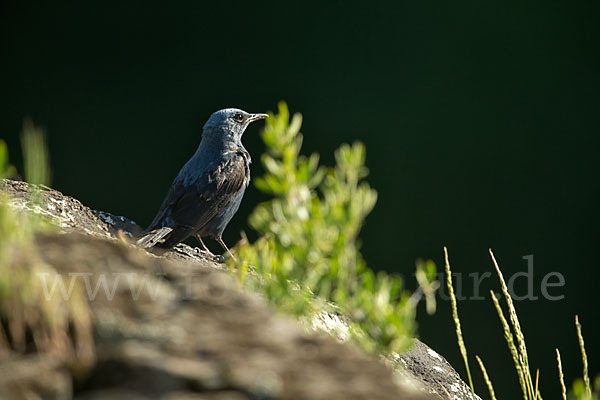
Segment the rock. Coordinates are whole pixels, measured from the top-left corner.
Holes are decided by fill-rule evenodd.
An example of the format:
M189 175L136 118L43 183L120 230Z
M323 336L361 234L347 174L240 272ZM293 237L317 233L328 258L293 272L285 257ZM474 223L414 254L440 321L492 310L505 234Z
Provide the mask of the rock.
M396 383L392 371L376 359L324 335L312 335L293 321L277 316L260 297L240 291L234 279L207 264L178 262L148 255L142 250L114 241L74 233L38 236L36 246L44 261L53 267L62 279L79 279L81 287L86 290L93 316L95 334L96 362L87 372L85 378L75 381L75 397L98 396L107 388L116 388L151 398L226 393L231 398L272 399L421 399L419 392L411 393Z
M72 387L70 374L59 362L47 356L42 355L24 356L13 354L0 357L0 399L44 399L67 400L72 398Z
M393 359L398 371L406 371L411 379L416 379L418 388L427 393L436 394L445 399L473 399L470 388L460 377L454 369L446 360L446 359L420 341L415 339L411 348L408 352L399 355L395 354ZM476 395L474 399L480 399Z
M414 387L424 393L435 395L439 398L451 400L473 399L470 388L460 377L447 360L421 341L414 339L411 349L402 354L393 353L384 358L385 362L396 371L400 378L406 386ZM343 316L325 312L321 312L312 319L310 325L312 329L326 332L341 342L346 342L350 337L349 324ZM475 399L480 399L476 394ZM332 304L331 308L336 309Z
M96 237L117 238L121 235L126 238L136 238L143 230L137 223L123 216L117 216L107 212L93 210L83 204L75 198L65 195L60 192L42 185L33 186L25 182L3 179L0 183L0 189L9 195L11 205L16 208L26 210L49 218L65 232L82 232ZM213 260L206 260L197 248L193 248L185 244L179 244L170 252L165 255L166 258L201 262Z
M96 212L85 206L77 200L45 186L35 186L36 190L32 191L30 185L23 181L3 180L1 184L2 190L9 194L12 200L10 205L46 216L53 220L65 231L82 231L93 236L109 237L120 229L124 229L126 234L131 235L142 230L138 225L131 221L125 221L124 217L118 217L108 213Z
M223 266L204 259L196 249L183 244L160 258L148 253L126 240L142 230L139 226L127 218L88 209L77 200L48 188L39 188L32 203L27 183L4 180L0 186L11 195L13 206L55 218L63 233L41 234L36 239L35 248L43 262L52 267L68 289L71 279L86 295L92 315L95 347L95 363L85 367L74 362L61 363L42 355L34 357L13 355L0 359L0 398L87 399L163 399L167 400L220 399L421 399L431 398L471 399L458 375L446 361L422 343L417 342L411 351L384 363L343 341L344 319L331 315L323 315L314 327L320 330L334 329L337 340L328 335L309 332L294 321L277 315L261 297L240 290L239 284L223 271Z

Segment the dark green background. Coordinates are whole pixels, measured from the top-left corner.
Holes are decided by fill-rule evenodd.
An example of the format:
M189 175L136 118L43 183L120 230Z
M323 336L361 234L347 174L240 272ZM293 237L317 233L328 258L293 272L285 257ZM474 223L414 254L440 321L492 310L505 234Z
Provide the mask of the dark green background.
M176 172L197 147L203 123L215 109L234 106L254 113L275 109L278 100L286 100L292 110L304 114L305 152L320 151L323 161L331 164L333 150L341 143L359 139L367 144L371 184L379 191L379 202L363 230L364 254L372 268L398 272L410 278L417 257L432 258L442 267L442 246L448 245L455 270L464 274L492 271L487 249L493 247L507 276L527 267L522 257L533 253L537 296L542 275L555 270L565 275L566 287L551 292L565 295L564 301L520 301L517 305L529 347L532 367L541 369L541 386L547 399L560 397L553 348L560 347L569 384L581 371L573 319L575 312L581 316L593 377L600 371L600 328L597 323L599 267L598 156L600 112L599 2L507 1L350 3L340 1L273 3L197 2L188 5L139 1L110 6L105 2L52 3L4 1L1 6L1 74L0 135L8 141L13 161L20 165L18 135L25 115L47 128L54 172L53 186L95 208L128 216L147 226ZM463 301L459 303L469 353L483 356L500 398L518 398L518 384L491 301ZM464 375L446 302L442 302L436 316L419 315L421 337L446 357ZM260 196L252 187L224 239L233 245ZM251 126L243 140L256 161L263 148L258 136L259 126ZM472 363L478 391L485 395L480 373ZM496 279L487 279L480 292L497 287ZM260 164L254 163L253 174L260 174ZM464 280L464 294L472 293Z

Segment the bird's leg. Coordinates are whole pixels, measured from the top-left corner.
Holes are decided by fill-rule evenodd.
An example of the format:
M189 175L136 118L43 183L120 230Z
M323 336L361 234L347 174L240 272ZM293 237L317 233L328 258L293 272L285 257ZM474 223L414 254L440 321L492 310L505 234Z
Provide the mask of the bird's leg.
M232 253L223 241L221 237L219 236L220 237L216 237L215 239L229 255L234 261L235 259L235 258Z
M197 239L200 244L203 251L208 252L209 252L208 248L206 246L203 241L201 236L199 236L201 235L197 233L194 235L196 239Z
M213 257L214 257L214 254L208 249L204 243L200 234L197 233L194 235L196 239L197 239L201 246L201 251L202 251L208 254Z

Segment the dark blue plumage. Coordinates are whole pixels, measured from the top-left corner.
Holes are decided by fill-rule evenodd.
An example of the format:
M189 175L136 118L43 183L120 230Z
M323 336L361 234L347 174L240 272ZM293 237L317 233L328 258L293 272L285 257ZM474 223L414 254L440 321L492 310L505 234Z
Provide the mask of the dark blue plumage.
M241 138L248 125L254 121L266 118L267 114L250 114L238 109L224 109L213 113L203 128L203 134L199 147L195 153L182 168L173 183L152 223L143 233L137 244L147 248L154 247L169 249L193 235L198 239L204 251L210 253L202 241L202 237L207 236L212 237L222 246L225 251L230 253L222 238L222 234L230 220L237 211L250 180L250 156L241 143Z

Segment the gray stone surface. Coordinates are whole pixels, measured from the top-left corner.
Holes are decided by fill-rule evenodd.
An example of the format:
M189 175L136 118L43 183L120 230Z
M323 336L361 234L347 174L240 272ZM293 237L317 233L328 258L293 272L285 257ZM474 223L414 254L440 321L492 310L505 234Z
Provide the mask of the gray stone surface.
M78 200L46 186L35 186L35 196L41 200L32 201L32 186L22 181L3 179L0 183L0 189L10 195L11 203L15 208L24 209L51 218L60 228L62 232L82 232L96 237L128 239L132 241L144 230L137 223L123 216L119 216L103 211L94 210L84 205ZM189 261L208 261L198 249L184 244L179 244L170 252L164 255L165 258ZM215 267L219 267L213 263Z
M416 380L416 385L422 389L425 393L436 394L445 399L473 399L470 388L460 377L453 367L448 363L446 359L425 344L415 339L412 348L406 353L391 357L396 370L409 376L409 378ZM474 399L480 399L476 395Z
M126 218L91 210L74 199L49 188L40 188L35 204L31 202L26 183L3 180L2 188L11 195L13 206L51 216L61 228L61 233L41 235L36 239L36 249L42 259L65 279L75 278L81 289L87 291L94 324L95 362L90 366L59 363L45 356L0 355L0 398L89 399L358 399L416 399L427 398L470 399L466 386L448 363L425 345L418 341L410 352L381 361L344 342L344 319L336 316L322 316L315 329L332 331L334 338L322 333L311 333L293 321L279 316L258 296L241 291L238 284L223 271L223 266L207 260L194 248L183 244L159 258L140 249L128 240L142 229Z

